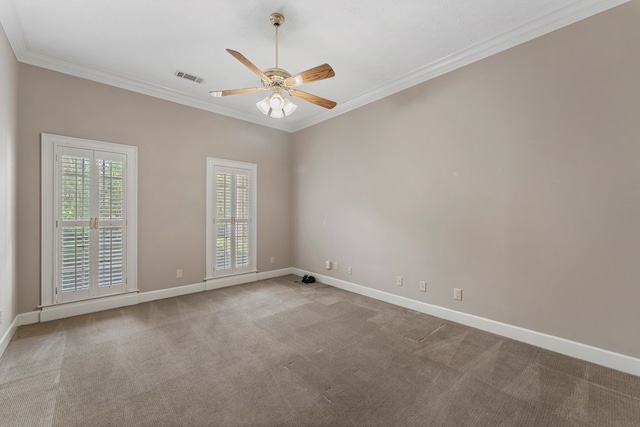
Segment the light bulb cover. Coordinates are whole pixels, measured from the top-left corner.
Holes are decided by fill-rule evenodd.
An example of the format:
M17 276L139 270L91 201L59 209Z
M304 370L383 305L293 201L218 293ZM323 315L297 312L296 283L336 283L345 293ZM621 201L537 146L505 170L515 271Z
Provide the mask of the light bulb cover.
M269 103L270 107L274 110L282 110L284 106L284 98L278 93L273 93L271 97L270 98Z
M266 97L262 100L256 103L257 108L264 114L273 118L282 118L290 115L296 110L297 106L295 104L276 92Z
M283 111L286 117L290 115L296 110L297 106L297 105L285 98L284 99L284 106Z
M271 108L269 104L269 100L270 96L267 96L262 100L257 103L256 104L257 108L265 115L269 115L269 111Z

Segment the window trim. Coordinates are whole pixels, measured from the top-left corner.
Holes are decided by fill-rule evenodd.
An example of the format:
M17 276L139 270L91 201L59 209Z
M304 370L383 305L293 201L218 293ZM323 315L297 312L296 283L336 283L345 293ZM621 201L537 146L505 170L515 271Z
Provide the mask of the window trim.
M124 293L138 292L137 279L137 157L138 148L133 146L73 137L42 133L41 138L41 303L40 307L64 304L55 300L55 280L54 275L56 258L55 239L56 229L54 225L56 208L54 204L55 200L57 178L55 157L58 147L68 147L124 154L127 158L126 175L127 179L126 184L126 255L127 271L125 289ZM78 302L124 294L118 293L92 297L76 301Z
M257 272L257 168L257 164L223 159L211 157L207 157L206 162L206 275L205 282L223 277L230 277ZM215 220L215 167L224 167L250 170L252 175L252 182L250 196L251 200L250 215L250 247L251 264L249 270L237 273L227 274L216 274L215 267L215 228L214 224Z

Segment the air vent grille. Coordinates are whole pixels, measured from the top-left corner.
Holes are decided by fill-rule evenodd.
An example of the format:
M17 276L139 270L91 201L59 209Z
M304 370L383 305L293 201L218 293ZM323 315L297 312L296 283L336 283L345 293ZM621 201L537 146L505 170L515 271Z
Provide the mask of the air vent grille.
M187 73L182 71L176 71L175 74L177 77L192 81L201 84L204 80L204 79Z

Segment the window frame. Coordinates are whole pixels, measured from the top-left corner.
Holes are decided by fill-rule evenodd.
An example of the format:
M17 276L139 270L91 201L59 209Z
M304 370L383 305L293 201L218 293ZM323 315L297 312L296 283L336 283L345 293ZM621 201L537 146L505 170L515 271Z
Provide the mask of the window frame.
M126 192L125 201L126 208L124 222L126 229L126 275L124 291L116 293L100 294L77 300L81 302L88 300L138 291L137 280L137 153L137 147L133 146L66 136L42 133L41 138L41 303L40 307L44 307L68 303L59 301L56 297L56 283L55 276L57 255L56 240L56 202L58 181L57 162L56 156L59 148L63 147L120 154L126 156L125 181Z
M206 276L205 281L211 280L223 277L228 277L257 272L257 164L223 159L211 157L207 157L206 162ZM250 234L249 242L250 248L249 253L251 258L249 267L240 272L222 273L216 272L215 267L216 247L215 243L216 237L215 217L216 207L216 197L215 174L216 167L250 170L251 175L250 206L250 220L249 224Z

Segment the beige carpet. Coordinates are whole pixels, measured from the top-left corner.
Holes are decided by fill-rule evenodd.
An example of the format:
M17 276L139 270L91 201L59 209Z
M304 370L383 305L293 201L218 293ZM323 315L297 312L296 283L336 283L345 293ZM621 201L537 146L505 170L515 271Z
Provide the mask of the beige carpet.
M141 305L19 328L0 362L0 425L19 426L121 426L138 425L161 426L358 426L640 426L640 378L578 360L320 284L304 285L295 275L286 277L148 303Z

